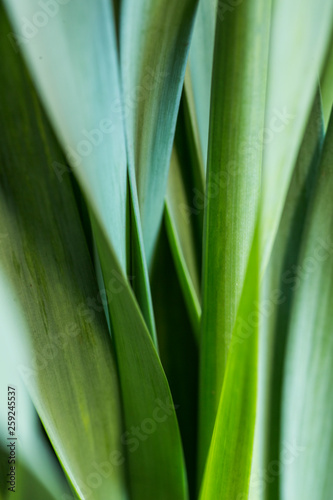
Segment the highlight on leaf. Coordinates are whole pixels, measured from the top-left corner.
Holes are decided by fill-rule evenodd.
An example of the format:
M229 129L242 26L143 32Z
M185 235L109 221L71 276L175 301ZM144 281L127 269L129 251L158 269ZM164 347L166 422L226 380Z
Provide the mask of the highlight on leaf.
M0 7L0 50L2 70L0 81L0 305L1 318L0 355L0 499L43 500L332 500L333 432L332 360L333 350L332 224L333 82L333 3L329 0L183 0L2 0Z

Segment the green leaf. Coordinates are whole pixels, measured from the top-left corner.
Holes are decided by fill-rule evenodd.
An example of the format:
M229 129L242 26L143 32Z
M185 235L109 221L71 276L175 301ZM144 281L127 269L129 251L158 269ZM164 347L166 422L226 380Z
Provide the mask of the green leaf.
M186 0L182 2L163 0L124 0L121 7L120 42L120 53L127 138L127 146L130 178L136 177L137 188L145 251L149 267L153 253L163 212L169 166L178 109L184 77L186 59L197 0Z
M216 419L200 494L200 500L209 500L215 497L223 500L248 498L248 494L256 414L257 366L258 315L255 309L259 296L259 236L256 230L250 255L252 266L248 267L234 329L232 336L225 375Z
M192 40L189 54L188 73L185 79L185 91L194 103L192 114L192 121L197 123L199 133L200 143L204 167L206 167L208 144L209 116L213 61L215 28L216 18L218 23L222 21L224 15L222 8L217 0L199 0L198 9L194 26ZM228 7L233 12L233 8Z
M200 364L200 411L199 473L201 477L210 443L221 392L230 340L234 326L244 284L246 270L253 239L259 204L262 145L256 141L255 135L264 125L264 115L270 12L270 3L255 0L242 3L223 22L217 20L214 62L206 196L207 201L204 233L203 288L203 307Z
M328 47L328 51L321 76L320 81L320 85L321 93L323 104L323 108L325 127L327 130L327 127L333 104L333 34L332 32L330 42Z
M122 457L120 405L116 368L110 338L104 316L92 306L98 298L98 290L69 180L65 177L60 185L52 166L53 157L64 161L39 105L19 56L15 54L5 36L10 28L2 11L1 20L2 36L0 47L3 70L0 119L3 132L0 139L0 201L1 207L0 214L2 231L8 236L0 239L1 268L15 289L15 300L23 310L25 322L21 331L31 344L29 363L20 367L21 374L30 391L35 406L61 463L79 498L86 498L90 491L94 499L102 499L111 492L114 499L126 499L123 466L112 466L113 453L117 450ZM99 473L96 480L96 470L101 462L109 462L108 476L104 477Z
M164 223L161 229L155 254L152 270L152 292L161 359L170 387L174 400L178 405L177 414L184 450L188 480L190 498L195 498L196 478L197 436L198 346L184 301L183 292L179 282ZM186 366L183 365L186 359Z
M318 90L296 163L270 261L264 276L260 311L261 319L259 353L259 391L257 411L257 440L258 458L257 469L252 471L252 478L250 488L251 498L258 500L260 470L266 470L269 478L262 489L266 499L280 499L280 481L272 472L270 464L279 462L285 451L285 443L281 443L281 408L282 386L288 330L292 302L298 279L297 266L304 225L316 181L324 134L321 103Z
M139 211L137 195L135 180L133 175L129 175L129 180L130 194L129 198L130 208L130 233L129 238L130 244L131 280L131 284L141 309L142 313L155 346L158 351L158 345L156 333L156 329L151 296L149 278L146 260L144 252L144 246Z
M8 499L12 498L12 492L7 490L7 483L10 467L15 466L16 497L23 496L23 492L27 490L28 486L35 485L43 491L44 498L48 500L56 500L63 494L70 491L64 474L42 430L41 424L19 372L18 367L29 363L28 355L29 349L26 338L22 334L25 330L25 326L20 309L15 301L15 295L8 281L0 270L0 314L3 333L0 337L0 378L2 382L0 390L0 397L3 402L7 401L8 395L8 385L15 387L17 394L17 405L16 422L18 426L19 438L15 452L15 464L8 464L8 409L7 404L2 404L0 408L0 447L4 454L4 459L0 458L0 474L2 478L0 483L8 493ZM2 233L1 237L7 239L10 235Z
M310 113L319 75L324 61L330 37L333 14L333 3L329 0L298 0L291 3L287 0L273 1L267 93L265 127L263 134L264 149L261 214L261 248L262 276L268 263L280 221L292 174ZM309 61L311 61L311 71L309 71Z
M120 377L126 431L123 435L123 441L128 447L128 461L131 497L135 500L146 500L148 491L152 498L167 500L171 498L178 500L187 499L187 483L182 448L176 416L168 383L155 348L132 291L111 246L108 246L107 238L97 221L93 220L97 237L97 243L101 261L108 299L108 303ZM116 287L113 281L117 276Z
M292 465L282 470L282 493L285 499L300 498L307 500L315 497L324 500L329 500L332 494L333 484L331 471L333 464L332 444L333 436L333 401L331 387L333 373L332 369L333 341L332 330L333 292L332 288L333 268L332 248L333 234L333 211L332 200L333 178L332 162L333 156L333 121L332 115L325 140L318 181L315 190L314 200L307 220L298 263L301 269L295 295L291 314L284 379L282 425L282 441L290 444L294 449Z
M125 231L126 225L126 197L127 173L125 144L122 111L120 97L116 45L111 4L106 0L98 0L94 3L73 1L54 4L57 12L49 14L41 9L37 0L5 0L5 4L12 20L18 43L26 58L28 66L56 133L86 197L101 220L114 247L124 270L126 263ZM60 182L65 178L67 170L58 156L53 158L53 165ZM48 26L36 27L43 17Z
M186 135L184 131L184 119L182 115L178 117L175 140L171 158L165 208L165 220L168 237L177 272L184 296L185 301L194 331L198 339L199 334L201 311L201 284L200 280L201 268L201 251L203 206L200 210L192 207L193 197L197 197L199 192L203 199L203 188L197 189L198 182L194 172L190 160L190 152L186 142Z
M121 129L122 112L117 100L113 103L114 92L118 96L116 57L111 49L115 39L112 35L112 15L108 2L100 1L96 4L76 3L64 5L65 11L59 11L58 16L49 21L50 38L43 40L49 50L48 59L58 68L60 64L52 49L54 42L51 26L56 30L55 35L63 51L61 55L69 62L77 61L75 72L84 97L91 98L86 86L86 81L92 86L91 91L95 98L86 104L93 109L92 113L112 111L114 103L119 107L110 116L119 115L107 147L116 150L104 158L96 158L96 165L89 162L90 174L95 178L100 171L104 178L95 193L91 193L80 177L82 171L75 170L87 199L104 281L109 310L112 335L114 341L122 395L123 409L126 430L122 438L126 446L131 495L134 500L146 499L147 491L155 498L162 500L166 498L184 499L187 495L187 489L183 456L177 421L167 381L145 322L126 276L124 266L126 255L120 254L108 226L118 217L123 205L119 195L113 200L113 193L122 190L123 152ZM29 45L28 59L35 70L35 79L42 91L47 94L49 111L53 109L53 91L66 94L61 76L49 87L43 71L36 71L38 66L33 64L32 55L37 48ZM113 211L96 203L101 197L100 188L114 206ZM115 178L107 184L103 169L99 170L102 165ZM133 187L133 177L130 176L132 203L135 211L135 191ZM91 64L97 64L96 75L92 74L92 82L88 77ZM64 115L57 121L50 111L56 129L62 125ZM64 24L69 29L67 38L61 30ZM70 21L71 17L75 18L75 30ZM73 68L68 68L68 75L73 75ZM141 437L135 436L138 425ZM76 101L75 107L82 104L81 99ZM121 230L126 238L126 225ZM135 228L140 238L140 225ZM120 157L112 156L118 150ZM93 304L101 310L103 305ZM160 404L168 406L164 411ZM87 53L82 49L87 45ZM109 59L105 57L105 49L108 55ZM151 432L151 426L157 427Z
M30 498L34 498L34 500L56 500L57 498L61 498L60 494L65 494L63 490L59 490L58 497L54 496L30 470L27 467L26 463L17 458L16 469L20 473L15 475L15 486L13 491L7 489L12 486L7 481L9 480L7 466L3 472L0 469L0 477L2 478L1 487L5 491L0 491L0 500L11 500L13 497L13 492L16 500L25 500L28 494ZM8 465L8 448L0 446L0 463Z
M47 29L37 28L33 23L41 10L37 0L17 1L5 2L16 30L15 37L32 32L27 40L17 39L23 51L35 83L63 149L87 200L89 210L94 212L105 229L109 241L113 246L123 270L126 270L126 220L127 168L123 108L121 98L117 47L112 6L108 0L98 0L92 3L74 1L56 5L56 13L47 16ZM146 264L140 259L144 250L134 247L138 262L134 270L136 275L138 298L153 338L155 338L155 332ZM61 182L68 169L58 158L54 158L53 166ZM133 218L134 235L138 229L138 218ZM54 68L61 68L61 72L54 72ZM133 188L131 184L131 194L133 199Z

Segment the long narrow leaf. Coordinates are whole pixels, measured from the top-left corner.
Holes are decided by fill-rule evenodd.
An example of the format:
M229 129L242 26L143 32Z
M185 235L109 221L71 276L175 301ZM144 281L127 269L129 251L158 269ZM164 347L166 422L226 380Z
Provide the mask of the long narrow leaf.
M21 373L33 397L34 403L55 450L79 498L85 498L90 491L95 499L102 499L111 491L115 499L124 499L126 494L123 467L119 458L119 467L114 467L111 461L116 450L122 456L120 403L116 367L105 318L89 305L89 301L98 299L98 290L69 180L65 178L60 186L52 166L53 158L62 156L39 105L22 63L4 36L10 30L3 11L1 17L2 38L0 46L3 69L1 100L1 165L0 178L1 228L9 237L0 241L1 267L15 289L17 301L24 311L26 330L22 333L31 341L32 351L28 366L21 366ZM98 476L98 489L95 482L89 483L89 479L101 462L109 462L109 471L107 477Z
M198 9L193 31L193 36L189 56L189 73L185 79L185 91L193 98L195 112L192 112L192 121L197 122L202 156L205 168L207 159L208 143L209 117L213 61L215 30L215 23L223 21L225 17L223 10L223 5L229 7L229 15L235 9L227 5L227 3L222 3L222 10L217 0L199 0Z
M261 318L259 352L259 392L257 410L257 445L259 456L257 470L253 469L250 488L251 498L258 500L261 491L263 497L271 500L280 498L280 479L272 474L270 464L281 461L285 450L285 443L281 443L281 408L282 386L290 313L297 282L297 267L301 241L306 217L316 181L324 134L321 104L318 90L298 156L270 261L264 277L260 313ZM259 489L260 470L266 470L269 480L261 483L265 486Z
M8 35L16 48L23 51L34 80L69 163L78 180L90 208L96 214L117 254L123 270L126 270L126 217L127 171L123 108L120 88L117 47L113 14L111 3L106 0L99 0L93 3L77 2L56 5L49 16L40 11L38 0L4 2L10 14L16 31ZM156 338L146 266L142 258L143 248L136 236L140 222L134 217L132 222L134 238L138 245L135 270L137 296L152 336ZM56 156L52 161L60 183L69 171L67 164ZM47 29L37 29L32 21L42 16L47 19ZM131 199L135 207L135 198L131 184Z
M180 3L174 0L126 0L122 2L121 11L120 40L122 77L126 123L128 156L130 176L136 176L138 198L145 250L148 266L150 264L163 212L169 165L179 104L183 82L190 37L196 6L196 0L186 0ZM155 42L158 33L158 43Z
M294 463L282 471L282 496L287 500L298 498L308 500L315 497L324 500L328 500L332 497L333 484L331 471L333 466L332 444L333 440L333 402L331 389L333 344L332 327L333 295L332 284L333 270L332 247L333 210L332 203L333 173L332 169L333 147L333 121L331 117L326 137L314 201L307 219L305 232L298 264L302 270L295 295L293 309L291 315L284 383L282 426L282 441L289 443L294 447Z
M110 234L109 227L123 209L126 214L126 202L115 193L122 190L123 165L119 163L125 159L124 142L121 132L122 108L118 98L117 63L111 10L108 2L99 0L98 4L76 3L61 6L68 10L61 11L49 22L50 28L44 40L42 57L59 68L59 50L68 65L74 61L79 86L87 99L93 95L98 102L96 109L92 101L87 102L87 115L80 116L77 123L64 124L66 115L60 98L66 91L62 77L54 74L54 82L49 82L47 73L40 66L37 56L40 43L25 46L27 58L54 125L65 146L66 140L62 126L69 134L76 134L88 116L91 121L90 113L111 113L111 117L118 117L110 134L105 156L96 158L96 163L92 162L92 156L87 156L86 170L74 169L87 199L90 214L106 290L102 299L107 299L119 373L126 430L122 441L126 446L131 482L131 492L134 499L146 498L147 489L153 498L163 499L170 494L176 499L186 498L186 483L182 450L177 422L168 385L154 345L125 273L126 252L120 254L115 242L120 233L126 236L126 223L114 237ZM101 172L100 185L94 194L84 183L82 171L92 176L91 185ZM64 115L58 116L58 109L54 103L53 92L59 96ZM99 205L100 188L113 207ZM74 92L67 92L79 109L82 100L77 100L71 82L68 88ZM138 426L147 429L142 438L132 436ZM151 425L156 426L156 430L149 435L151 427L144 424L155 415L158 415ZM99 170L101 164L112 178L107 183L103 168ZM167 407L162 415L160 411L157 400ZM53 50L53 33L60 46ZM70 18L75 18L74 36ZM95 69L91 76L92 80L85 78ZM104 58L106 49L110 60ZM136 200L134 195L132 201L134 209ZM86 89L91 85L91 95ZM102 309L102 305L96 304L96 308ZM18 17L19 10L13 11ZM142 275L132 279L141 279Z
M230 350L216 419L205 469L200 495L200 500L209 500L214 497L223 500L248 498L256 415L257 373L257 361L258 315L255 309L259 296L259 236L256 230L254 237L250 255L252 266L248 267L242 294L230 346Z
M264 151L261 220L261 250L262 258L261 273L263 274L268 263L283 209L294 167L310 113L319 75L327 52L332 24L333 6L331 0L297 0L291 3L287 0L273 1L267 96L265 126L263 131ZM307 71L311 60L311 71Z
M203 309L201 343L200 394L200 424L199 473L202 474L211 438L220 397L230 341L244 284L245 274L253 239L259 204L262 148L260 143L254 139L255 135L264 125L264 115L268 46L270 18L270 3L256 0L240 4L227 19L217 22L214 62L206 195L207 201L204 235L203 284Z

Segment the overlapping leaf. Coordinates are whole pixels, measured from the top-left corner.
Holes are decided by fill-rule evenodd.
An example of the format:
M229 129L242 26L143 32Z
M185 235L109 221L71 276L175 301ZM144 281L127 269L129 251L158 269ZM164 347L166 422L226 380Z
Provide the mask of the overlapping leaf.
M187 0L180 2L173 0L124 0L121 6L120 43L121 68L127 136L127 146L130 176L136 176L138 198L145 250L148 266L150 264L163 212L169 165L178 110L184 76L186 60L197 0Z
M256 136L264 124L265 97L270 15L270 3L259 1L243 2L223 23L217 22L214 62L206 195L207 201L204 235L203 286L203 307L201 345L200 402L200 448L199 452L200 472L202 472L210 443L221 392L229 345L244 284L246 269L252 244L258 209L260 189L262 145ZM251 286L247 293L251 294Z
M5 37L9 27L3 12L1 16L2 36L0 47L3 68L0 117L3 131L0 141L1 169L1 207L0 214L2 232L8 236L1 239L1 267L14 287L16 300L24 312L25 324L20 333L30 341L32 350L27 365L21 366L21 373L33 397L33 401L63 467L79 498L84 498L90 493L92 498L101 499L111 491L115 499L126 499L123 465L114 468L110 461L115 450L122 454L120 402L116 368L110 339L104 316L100 314L89 304L97 298L98 290L69 180L65 178L60 186L52 166L52 159L62 156L41 110L25 69ZM98 488L89 486L89 474L93 474L101 461L110 463L107 477L99 477Z
M152 270L152 292L161 359L168 379L174 400L178 404L177 413L184 451L190 498L195 498L196 482L197 432L197 408L198 346L189 315L186 310L186 306L173 259L164 224L159 237ZM183 360L186 359L186 367Z
M120 98L116 45L111 4L106 0L99 0L93 3L72 1L59 3L55 2L50 12L44 11L36 0L23 1L18 0L4 1L13 22L14 29L10 36L16 50L22 50L27 59L35 83L44 103L56 133L67 156L67 160L78 178L86 197L93 206L102 222L113 245L124 270L126 263L125 231L126 225L126 157L122 110ZM67 171L65 164L55 156L53 165L61 183Z
M86 199L102 224L124 270L126 269L126 221L127 165L125 142L123 104L121 100L117 47L112 6L107 0L99 0L93 3L77 2L56 3L45 12L36 0L23 1L16 0L12 2L5 2L12 19L15 31L9 35L15 49L23 51L37 87L66 156L82 188ZM141 243L139 239L135 253L137 265L135 269L137 296L153 338L155 338L155 332L147 272ZM52 164L61 183L68 170L66 164L55 157ZM139 220L134 217L132 223L134 236L139 230Z
M150 497L168 500L170 496L176 500L183 500L187 498L187 482L182 448L176 416L167 380L143 318L132 291L125 276L121 273L121 268L112 248L108 247L106 236L99 225L94 220L101 261L108 299L108 303L120 377L126 431L123 435L123 441L127 448L128 464L130 476L131 496L134 500L146 500L148 490ZM116 275L118 283L113 283Z
M1 324L0 351L1 355L0 372L0 378L3 382L0 391L1 399L4 403L0 408L0 439L1 455L0 462L1 488L6 492L5 498L9 500L14 493L7 489L11 485L7 483L9 479L7 475L11 466L15 468L15 497L24 498L24 493L29 487L37 499L56 500L69 491L69 487L55 455L50 453L49 445L42 430L41 425L27 390L20 376L19 367L29 364L29 354L28 339L21 333L27 331L19 307L15 300L15 294L5 276L1 272L0 279L0 308ZM14 417L17 430L18 441L15 447L15 464L9 464L9 450L8 446L10 439L8 428L8 407L5 403L8 399L8 385L16 388L16 405ZM9 234L2 233L2 238L8 239ZM37 497L37 491L42 492Z
M199 334L201 311L201 252L202 232L203 204L205 200L203 193L203 183L196 177L193 155L197 158L194 151L191 156L191 147L188 143L185 131L185 121L182 106L177 126L175 140L171 158L165 206L165 218L168 237L177 272L193 327L198 338ZM197 200L200 195L200 209L193 206L193 202Z
M297 268L300 246L306 217L317 177L318 166L323 140L323 123L320 97L318 90L294 170L283 213L269 265L266 271L261 292L259 362L259 392L257 410L256 446L257 460L253 467L250 488L250 498L255 500L259 498L276 499L280 498L280 478L273 475L270 464L283 461L286 443L281 442L281 407L282 387L288 330L292 300L299 280ZM262 479L261 469L267 471L268 480Z
M112 334L114 339L122 393L126 434L122 439L126 447L131 483L131 494L134 499L146 499L147 489L153 497L162 499L171 496L176 499L186 498L187 490L182 451L177 422L168 385L155 348L124 271L124 254L120 255L113 236L109 231L109 226L122 210L121 199L114 206L114 212L98 205L99 189L103 189L114 204L113 192L121 189L122 167L118 163L122 158L122 140L115 126L115 136L111 134L107 149L114 147L120 154L120 158L104 158L106 171L112 171L116 179L99 187L97 192L92 194L85 184L81 170L75 169L86 197L93 222L93 228L106 290L102 297L98 296L99 302L93 302L93 306L101 312L103 300L108 299ZM66 14L59 11L58 16L49 21L51 38L44 40L43 48L47 53L46 59L59 67L58 55L52 50L51 41L59 38L59 48L68 49L69 57L65 57L67 53L64 49L62 55L68 64L76 54L79 59L75 70L79 87L87 98L94 96L103 103L96 107L101 112L106 112L113 103L109 102L105 89L117 84L117 79L110 80L115 65L105 63L105 44L108 52L112 50L112 27L109 23L111 13L107 3L101 0L98 4L65 4L65 8L72 8ZM53 92L60 98L65 91L62 78L54 76L55 82L50 82L47 74L40 67L35 57L38 52L38 44L26 46L27 59L32 68L35 79L48 108L52 120L64 144L66 138L60 129L65 119L65 114L59 117L53 98ZM93 77L94 91L90 96L85 85L84 72L95 69L91 65L97 60L101 64L96 68L97 82ZM137 427L144 426L148 419L147 431L142 438L130 437ZM77 31L74 37L69 20L74 16ZM150 425L157 426L152 433L149 423L153 415L157 415ZM67 133L76 135L75 123L70 122L73 128ZM129 444L139 442L135 453ZM164 416L159 409L159 404L166 407ZM78 44L87 44L87 54ZM81 98L73 106L80 108ZM90 157L87 168L94 166ZM97 166L104 159L96 158ZM33 3L24 8L32 9ZM104 82L99 90L101 77ZM16 14L24 11L14 10ZM98 176L95 169L93 176ZM72 67L68 74L74 72ZM114 146L118 140L120 145ZM78 127L82 125L79 119ZM80 387L86 387L83 382Z
M232 498L247 498L248 496L256 415L257 373L257 360L258 314L257 307L259 295L259 236L256 230L253 240L250 256L252 266L248 266L243 290L232 336L225 375L218 410L202 483L200 495L200 500L209 500L213 498L219 498L225 500Z
M189 98L194 104L192 114L192 122L197 124L199 134L199 138L204 167L206 166L208 146L209 116L212 74L214 46L215 22L220 23L225 19L225 15L229 15L235 9L226 3L219 5L217 0L199 0L198 9L194 26L193 35L189 56L189 73L185 79L185 90ZM229 7L229 14L224 11L226 6Z
M264 151L261 217L261 234L262 274L267 266L281 217L291 178L310 112L318 78L326 55L332 27L333 5L330 0L297 0L291 4L286 0L273 1L271 34L265 124L263 138L265 146ZM309 71L309 60L311 60L311 71Z
M333 149L333 122L331 118L325 140L318 181L315 190L314 200L307 220L298 265L301 271L296 282L297 286L291 315L286 354L286 363L284 381L282 425L282 440L292 446L294 450L292 463L284 468L281 487L283 499L288 500L296 498L310 499L315 496L323 500L331 498L333 485L331 471L333 463L332 445L333 435L333 402L331 389L333 344L332 327L333 294L332 285L333 268L332 249L333 220L332 199L333 175L332 167Z

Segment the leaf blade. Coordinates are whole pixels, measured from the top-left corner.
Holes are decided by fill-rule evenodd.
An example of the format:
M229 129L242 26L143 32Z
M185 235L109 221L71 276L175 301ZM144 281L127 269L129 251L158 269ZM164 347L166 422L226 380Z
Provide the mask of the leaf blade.
M121 50L120 54L124 94L126 114L127 152L128 152L130 176L135 176L146 257L149 268L163 212L168 171L177 116L185 70L185 65L196 4L196 0L187 0L180 5L175 2L144 0L137 1L125 0L122 5L121 20ZM156 45L156 34L158 33L160 44ZM135 95L139 90L142 95Z
M61 190L52 166L52 157L61 153L42 112L23 65L3 37L0 46L3 64L6 69L2 82L5 92L1 93L1 111L0 118L6 129L1 138L1 224L8 234L8 239L1 239L1 267L14 284L17 300L25 311L26 329L23 333L30 339L33 349L28 364L21 367L21 373L29 387L35 405L61 463L79 498L83 498L89 489L85 480L94 471L92 461L110 460L110 453L115 449L123 450L120 438L122 425L119 409L118 381L111 342L104 318L88 305L90 299L97 297L98 290L73 195L68 179L64 179ZM95 493L95 499L101 498L111 489L116 499L125 499L126 490L122 466L113 470ZM8 29L6 17L2 14L1 21L4 34ZM100 408L99 415L91 409ZM17 182L18 177L24 186ZM85 440L86 432L90 437Z
M227 360L228 350L244 285L245 276L256 225L259 205L262 151L253 138L254 133L264 125L264 114L270 16L270 3L252 1L237 6L234 12L223 22L217 22L214 62L207 178L203 260L203 308L201 342L200 393L199 476L203 470L210 443L221 392Z

